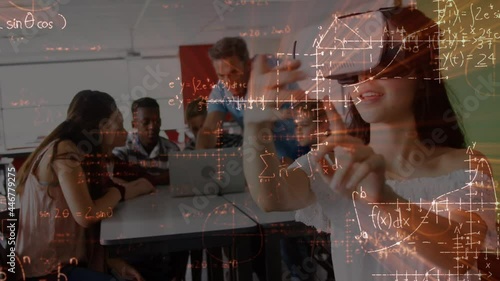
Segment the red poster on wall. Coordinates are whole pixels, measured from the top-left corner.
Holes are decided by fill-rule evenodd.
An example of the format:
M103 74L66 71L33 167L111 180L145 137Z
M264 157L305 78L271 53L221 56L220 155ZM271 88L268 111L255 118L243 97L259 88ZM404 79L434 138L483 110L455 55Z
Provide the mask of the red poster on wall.
M217 83L218 79L208 55L208 51L212 45L192 45L190 46L179 46L179 53L183 87L182 91L183 95L184 108L186 108L187 104L194 99L201 96L207 98L208 98L213 86Z

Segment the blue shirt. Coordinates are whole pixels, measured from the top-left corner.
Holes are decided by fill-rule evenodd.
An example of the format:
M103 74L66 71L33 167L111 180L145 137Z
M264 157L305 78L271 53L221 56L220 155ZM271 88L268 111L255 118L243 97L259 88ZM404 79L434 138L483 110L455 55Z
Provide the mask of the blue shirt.
M244 111L246 104L245 98L241 98L235 97L229 89L228 89L220 80L210 93L207 108L208 113L215 112L230 113L237 123L244 129L243 121ZM274 142L277 152L279 158L287 157L293 160L310 151L310 147L300 147L295 137L295 124L293 119L288 119L286 120L279 120L275 122L273 130L274 136ZM287 89L290 90L299 89L298 84L294 83L288 85ZM274 67L276 64L276 60L269 59L268 61L269 65ZM285 103L284 106L288 106Z
M230 90L220 81L219 81L212 90L209 96L207 107L207 113L216 112L221 112L225 114L229 112L241 128L244 128L243 121L243 111L245 104L244 98L239 98L234 96Z

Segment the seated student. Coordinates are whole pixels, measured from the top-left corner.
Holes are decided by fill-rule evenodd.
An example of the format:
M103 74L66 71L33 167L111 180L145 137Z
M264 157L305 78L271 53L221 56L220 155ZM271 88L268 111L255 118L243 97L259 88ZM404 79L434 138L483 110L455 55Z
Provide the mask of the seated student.
M176 144L164 138L159 136L161 122L159 105L156 100L146 97L134 101L131 107L133 116L132 125L134 131L128 134L126 145L122 147L118 147L113 150L113 154L123 162L115 161L115 165L114 172L116 177L125 178L143 176L149 180L155 185L169 185L168 160L168 152L181 150Z
M102 92L86 90L78 93L70 103L66 120L59 125L48 135L23 164L19 172L17 192L20 200L20 214L16 253L19 258L29 257L31 263L22 263L22 269L27 280L37 280L59 278L69 280L116 280L105 272L105 258L103 250L98 243L98 226L101 216L86 216L81 214L109 213L119 202L152 192L155 188L146 180L140 179L130 182L120 180L112 181L106 171L113 147L123 145L125 141L122 116L111 96ZM107 265L125 279L143 280L142 276L133 268L120 259L107 259ZM71 259L77 259L78 266L70 265ZM47 217L39 215L47 212Z
M249 92L247 86L251 78L250 74L252 70L252 63L246 43L241 37L225 37L216 42L213 47L209 50L209 56L212 62L213 67L219 79L218 83L211 92L209 98L210 102L207 107L208 114L204 123L198 134L196 148L211 148L216 147L217 140L214 133L217 129L217 127L224 119L229 112L245 132L245 108L250 104L241 104L240 101L255 98L260 94ZM303 154L307 153L310 149L299 146L294 136L295 130L294 122L291 116L290 104L286 103L280 103L280 109L278 114L281 118L273 123L272 132L277 155L282 163L289 164L294 160ZM293 83L286 85L286 89L291 91L298 90L298 85ZM277 60L267 58L266 63L271 67L277 66ZM260 271L262 266L257 264L256 271ZM262 276L263 272L257 272L258 276ZM256 103L252 106L257 107Z
M134 132L129 133L127 138L126 145L122 147L118 147L113 150L113 153L116 158L113 169L113 173L115 177L128 179L133 179L141 176L147 179L154 185L169 185L168 158L168 152L180 150L178 146L172 142L164 138L159 136L161 124L159 105L155 99L144 97L133 102L131 108L133 116L132 125ZM155 280L159 279L164 280L183 279L187 262L187 253L176 253L145 257L140 257L130 261L147 279Z
M281 122L276 122L276 126L273 129L276 147L279 148L277 154L281 157L281 161L289 164L296 158L309 151L309 144L299 144L295 138L294 133L295 128L292 110L289 104L285 104L279 109L280 117L282 118ZM188 126L194 136L190 143L186 146L185 150L194 150L196 146L196 137L199 131L203 127L207 114L207 103L205 99L199 97L188 104L185 115ZM280 241L281 245L282 255L290 271L297 267L300 267L301 262L308 254L294 252L295 246L291 244L298 239L283 239ZM216 143L216 148L242 146L242 136L222 133L224 134L218 136ZM197 251L191 251L191 257L192 261L201 260L201 252ZM192 275L198 280L198 271ZM298 276L293 271L292 273L293 276ZM216 253L215 249L212 253Z
M316 148L328 136L323 133L329 131L328 118L323 103L320 101L311 100L307 102L302 102L293 105L293 108L289 106L280 109L280 117L286 119L291 119L295 124L295 131L294 140L302 151L296 150L289 154L295 157L287 159L280 159L280 163L291 164L290 159L294 159L299 158L295 155L301 155L308 152L312 148ZM296 237L287 237L280 240L281 248L281 253L284 262L290 272L291 280L316 280L316 264L311 264L308 270L304 270L303 261L309 257L312 250L310 246L314 241L311 241L312 236L300 236ZM286 143L281 147L277 147L280 142L274 141L278 156L285 153L279 151L287 149ZM276 130L272 137L277 138ZM332 277L332 272L327 273Z
M299 147L303 148L309 151L309 149L317 149L319 145L329 136L323 132L328 132L329 128L328 118L326 112L324 102L312 99L307 102L301 102L293 105L293 109L291 108L286 111L282 110L281 118L292 118L295 123L295 139L297 140ZM290 273L291 280L316 280L316 263L312 264L305 270L302 262L309 257L313 251L311 247L314 243L311 236L298 236L296 237L288 237L280 240L282 257ZM333 272L329 269L328 276L333 278ZM319 247L318 244L313 247ZM316 235L315 240L319 237Z
M273 137L277 155L283 164L291 164L296 159L310 151L310 145L303 145L298 142L296 135L296 123L293 116L292 104L284 102L278 111L279 121L274 123L273 132Z
M193 134L193 140L192 138L184 150L194 150L196 146L196 141L199 130L202 128L204 123L207 116L207 103L205 99L200 97L189 103L186 109L185 116L187 123L189 128ZM240 135L223 133L217 136L218 138L216 142L216 148L229 147L238 147L242 145L242 136Z
M187 122L189 128L193 134L193 138L189 142L185 148L185 150L195 150L197 137L199 130L203 127L207 114L207 102L202 96L190 101L186 108L185 115L185 119ZM231 147L238 147L242 145L242 135L228 134L223 132L217 136L216 148ZM214 263L211 267L210 265L214 260L223 258L217 249L207 249L211 253L207 256L209 264L208 271L211 271L213 267L220 266ZM203 251L199 250L191 250L191 264L201 264L203 257ZM197 268L192 268L192 279L195 281L201 280L201 269ZM213 259L210 257L216 257Z
M296 126L296 139L301 146L305 146L315 148L317 149L319 144L321 144L329 135L324 133L329 131L329 126L328 117L326 112L324 103L322 101L314 100L310 100L307 102L302 102L295 104L293 109L294 113L294 119Z

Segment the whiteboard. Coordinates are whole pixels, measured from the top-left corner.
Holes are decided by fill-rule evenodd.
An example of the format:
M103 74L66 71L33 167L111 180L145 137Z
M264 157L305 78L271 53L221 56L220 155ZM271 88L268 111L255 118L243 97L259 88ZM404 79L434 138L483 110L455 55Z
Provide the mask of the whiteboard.
M128 61L129 77L131 94L132 100L134 100L145 92L148 97L159 99L163 99L173 97L177 95L182 95L181 74L181 70L180 61L178 57L171 58L130 60ZM135 87L143 88L144 92L138 91L134 91Z
M77 92L88 89L106 92L113 96L116 99L120 99L122 95L126 94L128 89L127 72L127 66L125 60L111 60L107 61L99 61L56 63L12 66L0 67L0 77L2 104L2 108L12 108L29 107L51 105L68 105L71 100Z
M149 59L132 59L128 60L130 99L129 108L132 101L145 97L151 97L158 101L160 108L160 116L162 120L162 130L179 129L184 127L184 117L182 100L182 95L181 72L180 61L178 57L171 58ZM129 109L124 114L124 124L126 129L131 129L131 114Z
M131 130L131 116L130 108L133 100L146 96L157 99L160 106L163 130L184 128L180 63L178 57L172 58L146 59L130 59L42 64L9 66L0 67L0 116L0 151L5 150L29 147L34 147L60 123L66 118L66 113L69 103L77 92L87 89L103 91L108 93L115 98L118 106L124 117L124 125L127 130Z
M125 60L111 60L109 61L99 61L56 63L10 66L0 67L0 73L1 97L3 129L4 149L10 149L26 147L36 147L43 137L49 133L61 122L66 118L66 111L71 100L77 92L87 89L103 91L109 93L119 102L123 99L128 99L127 90L128 92L127 65Z
M6 149L30 147L35 147L42 141L44 136L46 136L60 123L65 120L68 106L64 105L65 106L44 106L33 108L23 108L3 109L5 142Z

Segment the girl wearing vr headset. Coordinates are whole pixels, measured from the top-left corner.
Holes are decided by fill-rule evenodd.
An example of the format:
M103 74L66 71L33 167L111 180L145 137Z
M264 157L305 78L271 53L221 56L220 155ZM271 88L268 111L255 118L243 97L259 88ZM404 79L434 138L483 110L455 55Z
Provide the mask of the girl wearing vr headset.
M375 71L352 74L351 85L344 85L353 100L362 102L351 104L346 125L333 106L329 106L329 136L313 151L296 160L285 173L279 173L279 162L277 158L260 161L245 161L244 169L251 194L260 207L267 211L284 211L297 210L296 218L323 231L331 232L332 255L336 280L396 280L400 277L428 280L459 280L466 273L484 277L487 273L478 273L476 262L481 259L481 253L493 252L498 239L495 224L495 197L491 171L485 157L479 152L466 147L464 136L438 71L437 51L438 26L418 10L404 8L383 12L389 30L406 30L397 57L385 58ZM295 60L271 70L265 63L265 56L255 60L249 85L249 92L253 98L264 96L265 100L290 99L291 94L297 101L305 97L304 92L284 90L283 85L305 79L305 74L299 70L300 62ZM244 151L245 155L275 153L271 135L274 103L267 108L248 110L245 114ZM421 38L435 38L422 44L410 47L407 40L417 34ZM271 179L260 180L260 176L265 169L268 174L281 175ZM277 81L279 69L279 86Z

